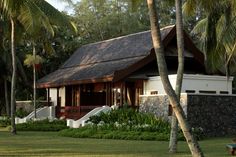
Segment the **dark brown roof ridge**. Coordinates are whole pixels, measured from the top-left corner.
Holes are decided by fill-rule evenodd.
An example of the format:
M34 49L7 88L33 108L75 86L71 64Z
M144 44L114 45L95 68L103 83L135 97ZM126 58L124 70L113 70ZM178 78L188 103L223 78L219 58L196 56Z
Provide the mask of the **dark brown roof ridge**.
M81 46L81 48L84 47L94 45L103 43L111 41L120 39L128 37L137 35L149 32L152 30L147 30L145 31L139 32L125 35L109 39L105 40L92 43L91 43ZM169 25L167 26L166 26L160 29L161 31L167 29L172 28L176 25Z
M136 55L138 56L133 56L129 57L121 58L109 60L100 61L98 62L94 62L86 64L79 64L72 66L62 67L58 69L64 69L76 67L81 66L85 66L92 65L100 63L103 63L115 61L119 61L132 58L146 57L148 55Z

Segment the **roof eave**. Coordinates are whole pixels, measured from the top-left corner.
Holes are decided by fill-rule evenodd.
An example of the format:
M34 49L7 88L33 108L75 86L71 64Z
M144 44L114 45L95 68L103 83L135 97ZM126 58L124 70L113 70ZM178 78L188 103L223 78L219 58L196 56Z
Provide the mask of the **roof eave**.
M78 80L66 81L58 83L47 82L45 83L37 83L36 87L39 88L55 88L63 86L73 85L84 84L94 83L103 82L109 82L113 81L113 75L111 76L107 76L100 78L94 78L90 79Z

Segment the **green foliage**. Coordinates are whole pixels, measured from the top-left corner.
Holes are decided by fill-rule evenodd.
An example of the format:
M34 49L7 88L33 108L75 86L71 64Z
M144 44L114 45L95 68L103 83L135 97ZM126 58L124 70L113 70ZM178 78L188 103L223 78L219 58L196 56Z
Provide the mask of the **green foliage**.
M17 110L16 111L15 116L21 118L25 117L30 113L28 112L22 108L21 108Z
M35 64L41 64L43 62L43 58L38 55L37 54L34 58L34 56L30 54L27 54L25 60L24 61L24 65L26 65L28 67L33 66Z
M61 136L66 136L79 138L83 138L87 137L92 138L125 139L134 140L168 140L170 131L170 125L166 120L156 118L154 115L149 114L141 113L131 108L122 108L117 110L113 110L107 113L102 113L98 115L90 117L87 123L93 123L82 128L74 129L70 129L62 130L60 133ZM181 132L180 131L179 141L184 139Z
M162 119L157 118L153 115L149 114L141 113L131 108L122 108L117 110L113 110L107 113L102 113L98 115L90 117L90 118L87 122L91 124L85 126L85 127L74 129L72 128L63 130L59 132L59 135L68 137L81 138L92 138L111 139L115 139L138 140L152 140L169 141L170 126L169 122ZM192 131L198 139L202 139L203 135L200 129L193 129ZM180 129L178 135L178 140L183 140L185 139Z
M154 132L146 131L141 131L123 130L117 129L119 130L113 130L115 129L110 127L105 128L103 127L99 127L95 125L88 125L86 126L81 128L75 129L66 129L59 132L59 135L62 136L77 138L90 138L109 139L114 139L133 140L151 140L168 141L169 137L169 134L167 133Z
M17 130L22 131L58 131L68 128L66 125L66 122L61 120L57 120L49 121L47 118L46 120L36 121L30 121L26 123L18 124L16 126Z
M200 127L198 128L192 128L192 130L191 130L193 134L197 140L201 140L205 138L206 136L204 133L203 129Z
M102 113L98 115L93 116L87 121L97 125L100 123L109 124L109 125L118 127L122 128L128 126L128 127L136 130L139 129L147 129L147 128L151 130L168 130L171 128L170 127L168 122L164 120L159 118L159 119L155 117L155 116L151 114L141 113L131 108L120 108L122 109L114 110L113 110L107 113Z
M0 127L6 127L10 125L11 125L11 123L10 118L6 117L2 118L0 120Z

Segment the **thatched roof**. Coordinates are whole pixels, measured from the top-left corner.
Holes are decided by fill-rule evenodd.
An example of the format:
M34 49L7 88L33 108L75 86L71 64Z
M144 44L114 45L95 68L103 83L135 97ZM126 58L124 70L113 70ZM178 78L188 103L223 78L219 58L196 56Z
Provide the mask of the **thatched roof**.
M151 35L150 31L142 32L120 37L112 39L85 45L76 50L74 54L56 71L44 77L37 82L37 86L42 88L49 87L54 87L66 85L70 85L84 83L101 82L114 81L115 75L118 72L123 70L146 58L148 56L150 56L151 50L153 47L152 42ZM170 26L162 29L161 31L161 35L164 42L168 42L175 34L175 26Z

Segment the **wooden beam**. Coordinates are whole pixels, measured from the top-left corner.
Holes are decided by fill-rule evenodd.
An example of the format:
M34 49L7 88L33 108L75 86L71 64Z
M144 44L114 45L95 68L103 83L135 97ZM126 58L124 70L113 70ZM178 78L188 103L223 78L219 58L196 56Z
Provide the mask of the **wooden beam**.
M66 86L71 85L86 84L92 83L103 82L109 82L113 81L113 76L104 76L106 77L90 79L82 80L69 80L62 82L54 83L54 82L38 83L36 85L37 88L47 88L51 87L52 89L52 87L56 88L54 87Z

